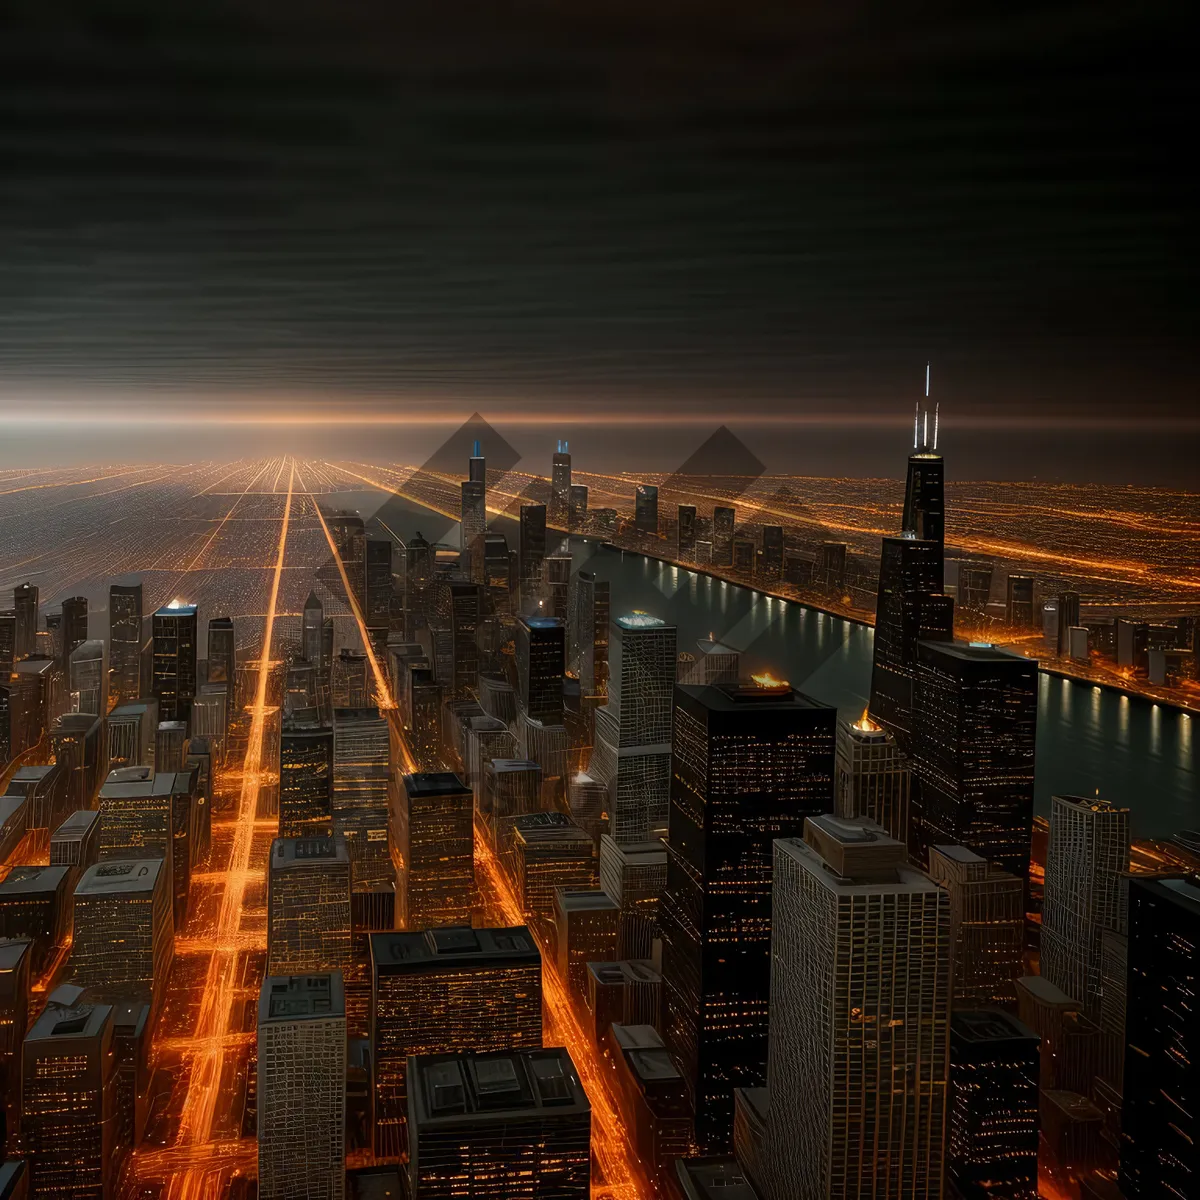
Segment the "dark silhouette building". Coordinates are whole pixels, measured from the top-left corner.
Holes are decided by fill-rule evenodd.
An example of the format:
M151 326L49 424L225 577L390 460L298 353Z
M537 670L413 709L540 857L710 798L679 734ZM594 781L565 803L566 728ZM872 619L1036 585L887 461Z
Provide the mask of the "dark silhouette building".
M188 720L197 686L197 607L193 605L169 605L158 610L153 616L153 642L152 694L158 699L160 721Z

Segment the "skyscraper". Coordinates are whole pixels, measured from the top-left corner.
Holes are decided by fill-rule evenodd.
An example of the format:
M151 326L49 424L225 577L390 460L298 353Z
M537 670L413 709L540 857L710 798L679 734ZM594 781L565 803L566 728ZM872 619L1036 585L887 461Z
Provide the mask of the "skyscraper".
M928 846L955 843L967 846L998 867L1024 881L1028 876L1033 814L1033 781L1037 702L1037 663L989 644L922 641L919 648L919 677L916 692L916 732L913 755L919 784L913 818L917 862L926 862Z
M836 759L835 810L838 816L846 819L865 818L879 824L890 836L907 844L910 817L911 766L907 757L899 748L895 739L865 712L858 721L840 720L838 724Z
M345 1193L345 1131L347 1048L346 1014L342 974L335 972L264 978L259 1000L257 1032L257 1126L259 1169L258 1194L261 1200L289 1200L300 1195L315 1200L341 1200Z
M207 647L207 682L211 684L216 683L224 683L232 687L235 680L235 632L232 617L213 617L208 624Z
M762 1086L766 1068L772 896L772 840L801 833L805 817L832 810L836 711L784 685L769 687L678 687L676 691L667 882L660 909L663 946L664 1038L682 1065L695 1106L697 1142L710 1152L730 1146L734 1088Z
M393 591L393 542L388 538L365 540L365 604L363 613L364 621L372 636L385 638L389 629Z
M894 737L902 751L909 753L913 728L914 690L917 675L918 643L923 639L951 641L953 634L953 601L942 593L942 548L940 542L920 540L909 536L883 538L874 642L873 669L869 710L871 717Z
M82 642L70 653L68 664L68 685L71 697L72 711L102 717L108 713L109 666L106 642L101 639L90 639Z
M272 843L268 868L267 975L282 975L348 970L351 962L351 864L344 837L336 835L332 837L276 838Z
M568 529L571 480L571 459L568 443L560 438L552 463L550 504L547 516L548 524L557 529Z
M157 700L151 699L123 702L108 714L108 757L110 770L139 765L153 768L157 728L159 723Z
M142 587L139 583L131 585L111 584L109 591L109 652L112 688L121 703L135 700L141 695Z
M591 1108L567 1049L555 1049L416 1056L410 1064L408 1193L412 1200L447 1200L467 1195L478 1200L523 1200L540 1196L561 1200L586 1200L590 1193Z
M1006 623L1013 628L1030 629L1036 625L1034 583L1031 576L1008 574L1006 586Z
M589 489L587 485L572 484L570 488L568 513L569 531L573 533L584 533L588 531L589 523Z
M555 617L528 616L517 620L515 655L518 681L518 702L526 715L545 724L561 724L563 717L563 677L565 666L565 622Z
M580 569L572 578L571 609L568 630L568 667L579 679L581 697L585 700L607 697L609 673L610 586L608 581L599 580L594 572Z
M733 507L715 506L713 510L712 525L712 565L732 566L732 546L736 523L736 511Z
M372 984L371 1013L371 1043L378 1108L376 1114L377 1154L397 1155L403 1143L402 1126L407 1114L406 1074L410 1054L535 1049L542 1045L542 962L536 943L526 927L472 929L464 926L413 932L376 933L370 936Z
M520 611L527 614L537 613L538 601L542 598L543 564L546 552L546 505L525 504L520 507L519 526L519 595Z
M762 535L761 575L767 580L774 581L781 579L783 574L784 550L784 531L782 525L764 525Z
M986 612L990 598L994 568L989 563L965 562L959 564L957 607L978 616Z
M929 415L926 410L923 422L919 420L914 431L914 447L908 461L902 524L902 531L919 540L934 542L938 548L938 558L940 564L944 542L944 459L937 451L938 420L935 411L931 441L929 426ZM941 591L941 579L939 574L937 591Z
M1102 969L1104 933L1124 931L1128 894L1131 839L1129 810L1101 799L1072 796L1052 797L1049 840L1046 858L1041 939L1041 974L1075 1000L1091 1020L1099 1021L1103 996Z
M356 890L363 886L393 882L394 875L389 848L389 784L391 743L387 721L376 707L361 708L338 708L333 710L333 754L332 805L334 830L345 836L352 863Z
M1024 929L1025 925L1024 880L996 868L974 852L962 846L931 846L929 852L929 877L945 889L949 898L953 977L953 1003L956 1010L997 1006L1011 1008L1016 1002L1015 982L1023 973Z
M949 914L947 896L923 874L906 866L906 848L876 826L846 822L828 815L807 820L803 840L787 837L775 841L774 902L771 942L769 1093L762 1158L766 1200L820 1200L867 1196L880 1200L941 1197L950 1000Z
M62 605L62 633L63 637L62 648L62 660L64 664L68 663L72 652L88 638L88 602L85 596L77 596L64 599Z
M334 737L333 728L317 722L285 718L281 727L279 828L281 838L328 837L333 831L332 800Z
M477 570L476 566L482 567L484 555L477 545L485 536L487 524L486 501L486 483L469 479L461 483L460 512L461 536L460 569L477 582L482 582L482 570Z
M656 485L638 484L635 490L635 532L642 537L657 537L659 531L658 510L658 489Z
M348 602L362 614L366 612L366 540L365 525L361 516L355 513L336 512L326 518L326 523L335 543L349 586ZM340 571L337 578L340 584Z
M1196 962L1200 949L1200 881L1189 879L1135 880L1130 884L1129 973L1119 1181L1124 1196L1132 1200L1152 1197L1193 1195L1200 1168L1195 1115L1200 1109L1200 1012L1195 1003Z
M324 612L321 602L314 592L310 592L305 602L302 615L302 650L304 659L320 671L331 665L324 660L323 649Z
M109 1004L63 1003L52 997L24 1040L23 1058L22 1136L29 1157L29 1196L57 1200L69 1197L115 1198L122 1156L116 1140L118 1063L113 1047L113 1009Z
M677 506L677 557L682 562L696 562L696 525L697 511L695 505L682 505Z
M0 610L0 682L7 682L11 674L15 659L16 637L16 615L14 610Z
M1071 655L1070 630L1080 626L1080 597L1078 592L1064 591L1057 595L1055 643L1052 648L1059 657L1066 657Z
M966 1200L1036 1200L1038 1195L1039 1057L1037 1036L1008 1013L993 1009L956 1011L950 1021L950 1096L946 1136L946 1171L951 1195Z
M614 618L610 626L608 704L596 711L595 748L589 772L609 788L610 833L618 841L640 842L665 825L669 802L673 688L676 671L676 628L656 616L636 612Z
M475 898L474 860L473 793L451 772L404 775L396 815L396 843L404 868L400 881L400 921L407 928L469 924Z
M15 633L15 659L18 661L35 653L37 637L37 625L39 606L39 588L27 582L14 587Z
M3 1134L3 1144L7 1146L10 1132L15 1132L19 1124L22 1084L21 1077L22 1045L28 1025L31 973L32 943L28 938L0 939L0 1130Z
M153 618L153 660L152 693L158 700L160 720L187 720L190 715L191 703L196 693L197 673L197 609L196 605L174 604L157 610Z

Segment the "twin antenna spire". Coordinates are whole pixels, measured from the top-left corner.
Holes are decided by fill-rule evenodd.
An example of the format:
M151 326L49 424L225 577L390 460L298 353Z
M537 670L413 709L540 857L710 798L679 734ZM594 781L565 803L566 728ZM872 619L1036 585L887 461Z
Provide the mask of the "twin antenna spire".
M930 365L927 361L925 385L925 411L922 418L920 400L916 402L914 418L914 438L913 449L925 452L937 449L939 426L939 404L935 404L933 439L931 448L929 440L928 402L930 390Z

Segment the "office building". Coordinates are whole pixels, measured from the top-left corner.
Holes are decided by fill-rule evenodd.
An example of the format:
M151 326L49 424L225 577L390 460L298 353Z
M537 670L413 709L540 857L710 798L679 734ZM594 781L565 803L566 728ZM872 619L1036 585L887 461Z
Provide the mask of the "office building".
M409 1196L414 1200L445 1200L466 1195L479 1200L519 1200L536 1197L553 1197L557 1200L586 1200L590 1195L590 1105L567 1049L555 1049L417 1056L410 1064L408 1121L410 1154L408 1166Z
M976 617L986 614L990 599L994 572L991 564L961 561L958 570L958 585L956 599L957 607Z
M765 1080L771 959L772 841L802 833L805 818L832 810L836 711L784 685L726 688L679 686L676 695L667 876L659 917L663 942L664 1038L681 1064L697 1111L697 1141L703 1149L727 1148L731 1142L734 1087L760 1087Z
M599 858L599 885L614 901L620 909L617 956L621 960L650 958L658 927L659 902L667 881L667 851L661 840L621 844L605 833L600 839Z
M65 776L66 805L70 810L92 807L100 781L106 773L107 742L104 717L85 712L64 714L57 718L50 732L50 742L55 761Z
M69 788L68 774L64 765L55 764L20 767L10 777L6 795L25 797L28 801L25 820L28 829L54 829L68 812Z
M712 565L717 566L732 566L732 546L736 523L736 511L733 507L715 506L713 510L712 525Z
M945 889L949 898L950 924L953 970L953 1002L955 1009L1013 1007L1016 1001L1015 982L1023 973L1024 934L1025 930L1024 880L1000 870L964 846L930 846L929 877Z
M64 599L62 603L62 661L66 664L75 650L88 639L88 602L86 597L77 596Z
M677 556L680 562L691 563L696 562L696 548L697 534L696 529L697 511L695 505L686 505L682 504L677 506Z
M183 721L160 721L156 732L155 753L155 769L161 772L172 772L181 770L187 752L188 736L188 723Z
M519 596L520 612L531 615L538 611L538 602L542 598L543 564L546 553L546 505L525 504L520 507L519 522Z
M762 577L769 581L777 581L782 578L784 557L784 531L781 525L764 525L762 529L762 545L761 560L759 564Z
M136 1148L143 1139L149 1114L151 1073L149 1052L151 1008L146 1004L125 1002L113 1006L114 1054L117 1060L117 1128L116 1141L122 1151Z
M597 866L592 838L569 817L559 812L536 812L508 819L499 826L498 839L502 859L526 920L542 933L547 933L554 920L555 891L560 887L594 888L597 881Z
M366 537L364 521L359 514L344 512L336 512L326 517L326 523L333 540L349 586L347 601L360 615L366 612ZM341 572L336 572L336 578L341 586Z
M80 642L70 653L68 661L68 686L71 698L71 712L103 716L108 712L109 687L109 665L106 643L99 638Z
M368 539L365 543L365 594L364 623L373 637L385 638L390 628L392 600L394 591L393 574L393 541L385 539Z
M111 584L109 591L109 651L111 688L120 703L137 699L141 693L142 597L142 584L129 585Z
M329 837L277 838L272 843L268 868L267 973L273 976L348 970L351 964L351 863L345 840L340 834Z
M494 842L498 824L509 818L540 811L542 774L539 765L531 760L494 758L483 762L483 775L478 806Z
M603 891L595 888L565 886L555 889L553 905L557 969L573 1000L582 1008L588 996L588 964L596 961L616 961L620 911L618 904Z
M410 1055L470 1051L529 1050L542 1045L542 962L536 943L526 926L473 929L463 926L412 932L376 933L369 938L372 984L370 1037L376 1089L376 1151L384 1156L400 1153L407 1106L406 1074Z
M154 767L158 719L158 705L156 699L143 699L121 703L109 713L107 722L108 738L108 763L110 770L135 766Z
M235 680L236 651L234 626L232 618L226 617L211 618L208 624L207 645L207 682L211 684L216 683L224 683L232 686Z
M901 750L909 753L914 723L914 692L918 671L918 645L921 640L951 640L953 636L953 601L942 593L942 543L906 537L885 537L882 544L869 711L871 717L895 738Z
M0 610L0 681L7 681L12 672L15 659L16 635L16 615L14 610Z
M936 435L932 444L922 432L920 447L914 443L914 452L908 459L905 494L901 527L903 532L919 540L935 543L938 547L940 561L944 538L945 505L944 492L944 459L936 450Z
M334 971L293 976L266 976L263 981L258 1007L256 1096L258 1155L258 1195L261 1200L291 1200L302 1195L310 1200L342 1200L345 1194L345 1129L347 1058L347 1027L342 973Z
M320 672L330 665L326 660L323 653L324 615L323 605L314 592L310 592L302 609L301 646L304 659Z
M635 491L635 531L639 537L657 537L659 532L658 509L658 487L653 485L637 484Z
M582 570L575 574L572 585L568 631L568 669L579 679L581 700L596 703L607 697L609 674L610 584L596 577L594 572Z
M919 786L913 819L914 837L909 846L919 864L927 861L928 846L955 843L969 847L994 865L1024 881L1028 878L1033 815L1033 786L1037 701L1037 663L989 644L922 641L920 645L914 759Z
M547 514L548 524L556 529L564 530L569 529L569 512L571 481L571 459L568 442L559 439L552 463L550 501Z
M282 838L329 837L333 831L332 793L334 761L334 733L332 728L317 721L284 718L281 729L279 833Z
M1131 839L1129 810L1098 798L1056 796L1052 799L1048 848L1046 856L1041 937L1041 975L1079 1002L1087 1017L1098 1022L1103 1002L1102 969L1104 933L1124 931L1128 898Z
M88 868L82 875L74 893L75 927L71 957L72 981L107 1001L136 1000L150 1004L152 1027L165 993L167 978L173 956L174 937L168 867L161 858L104 860Z
M404 775L396 812L396 847L404 867L400 880L399 920L403 928L415 928L469 924L475 897L474 862L473 793L450 771Z
M1038 1037L1010 1014L994 1009L956 1011L950 1020L950 1091L946 1135L946 1173L950 1196L964 1200L1038 1200L1039 1056Z
M15 637L14 660L19 661L35 653L37 636L37 622L39 607L39 588L27 582L14 587Z
M1129 968L1119 1184L1127 1200L1166 1196L1192 1196L1200 1171L1195 1115L1200 1107L1200 1012L1194 1002L1197 953L1200 946L1200 888L1194 878L1182 879L1135 880L1129 886Z
M0 938L9 939L17 938L28 939L31 943L30 971L33 978L40 978L53 962L61 948L67 944L71 931L71 904L67 886L69 882L69 868L62 866L18 866L12 868L0 885Z
M679 654L677 679L679 683L694 685L737 685L740 677L740 652L720 642L711 636L696 640L696 655L684 668L685 657L683 653Z
M54 994L25 1038L23 1054L22 1138L28 1155L29 1197L61 1200L65 1197L115 1200L123 1155L117 1142L118 1064L114 1048L113 1008L106 1004L57 1002Z
M835 813L845 819L865 818L878 824L892 837L907 844L909 832L911 779L911 763L893 737L865 711L858 721L838 720L836 749Z
M32 942L28 938L0 939L0 1136L0 1146L7 1146L10 1133L15 1133L19 1125L22 1083L21 1076L22 1045L28 1025L31 975Z
M192 701L197 692L197 606L188 604L173 604L157 610L153 617L153 648L152 693L158 701L160 720L187 720L190 715Z
M558 618L531 616L517 621L515 654L518 682L518 702L522 711L530 718L548 725L561 724L563 716L563 675L565 664L565 623Z
M587 485L572 484L569 491L568 512L569 531L573 534L581 534L589 531L589 489Z
M1005 615L1006 624L1016 629L1033 629L1036 624L1034 589L1034 579L1030 576L1011 574L1007 577Z
M682 1074L652 1025L615 1023L605 1034L605 1045L616 1073L616 1097L634 1152L644 1168L657 1195L673 1195L668 1180L673 1177L675 1161L691 1152L692 1124L688 1093Z
M482 571L484 556L483 541L487 525L486 498L486 484L482 481L468 480L461 483L460 512L461 536L460 569L476 582L483 582Z
M333 764L331 799L334 830L345 836L353 867L355 887L394 884L394 873L389 846L389 782L391 743L387 721L376 707L360 708L334 708L333 713Z
M774 904L771 950L771 1024L762 1169L766 1200L815 1200L868 1195L880 1200L941 1197L950 1005L949 905L945 892L907 864L906 847L879 828L826 815L806 821L804 839L785 838L775 841Z
M570 614L570 591L573 560L569 552L561 552L547 555L544 561L544 602L539 611L550 617L554 617L566 622Z
M588 772L605 784L609 792L610 832L618 842L641 842L665 826L669 802L672 700L676 671L676 629L658 617L636 611L613 620L610 631L608 704L596 712L595 747Z
M49 860L51 866L65 866L72 868L71 893L79 876L89 867L99 860L100 844L99 834L100 814L94 811L80 810L70 814L52 834L50 840Z
M36 678L14 673L9 677L0 677L0 760L7 764L38 742L45 732L44 707L41 702L41 682Z

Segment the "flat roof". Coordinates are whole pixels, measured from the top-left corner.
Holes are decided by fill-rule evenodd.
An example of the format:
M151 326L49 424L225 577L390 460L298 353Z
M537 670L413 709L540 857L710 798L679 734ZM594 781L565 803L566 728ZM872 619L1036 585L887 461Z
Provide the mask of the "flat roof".
M28 951L33 942L27 938L5 938L0 940L0 971L9 971L15 968Z
M454 771L416 773L403 776L404 787L409 796L457 795L471 792Z
M100 814L94 810L76 810L66 817L52 835L52 841L61 835L65 837L77 837L82 836L100 820Z
M661 839L650 840L628 843L617 842L609 833L601 834L601 846L600 853L602 858L617 855L629 866L665 864L667 852L666 847Z
M26 1036L26 1041L48 1042L70 1038L94 1038L101 1034L112 1013L111 1005L83 1003L68 1006L50 1001Z
M1023 988L1039 1001L1068 1009L1077 1009L1081 1007L1080 1003L1056 986L1043 976L1022 976L1017 981L1017 986Z
M115 798L160 797L193 790L193 777L191 771L154 772L152 768L144 766L133 766L112 770L100 790L100 798Z
M143 859L103 860L89 867L84 873L75 890L75 896L153 892L164 865L163 858L141 858Z
M521 926L493 928L472 928L468 926L443 927L417 932L382 932L369 935L371 961L376 970L387 973L447 968L541 963L540 952L527 927Z
M838 876L816 850L799 838L784 838L775 840L776 852L788 854L804 865L811 877L821 886L835 893L909 894L942 891L925 873L909 866L902 860L888 864L888 876L883 878L872 878L868 875L860 876ZM884 848L898 844L885 837L881 844ZM851 845L849 853L853 854L855 846Z
M113 708L107 716L110 721L114 718L122 716L139 717L145 714L152 707L157 708L157 699L143 699L142 700L126 701Z
M673 630L675 626L669 626L664 619L648 613L636 611L628 614L619 615L613 619L612 624L625 631L641 632L651 630Z
M258 1020L260 1025L276 1021L284 1022L326 1019L345 1016L343 977L340 971L331 971L292 976L269 976L264 978L260 994Z
M11 817L17 813L29 802L29 798L25 795L17 793L13 794L7 793L0 797L0 825L6 823Z
M990 643L977 642L923 640L919 644L921 648L930 650L942 656L968 662L999 663L1018 663L1023 664L1036 671L1037 665L1035 661Z
M272 868L296 865L339 863L349 863L349 853L345 837L342 833L336 833L331 837L275 838L272 843L270 860Z
M511 1120L516 1113L536 1118L549 1109L555 1117L590 1113L590 1105L568 1051L561 1047L524 1051L413 1056L409 1060L410 1129L416 1132L441 1124L456 1125L466 1121L473 1125Z
M19 866L12 869L6 879L0 883L0 894L15 895L36 895L56 892L62 887L70 868L62 865L56 866Z
M951 1016L951 1033L953 1038L972 1043L986 1043L1019 1040L1037 1040L1037 1035L1015 1017L1005 1011L997 1009L954 1011Z
M198 606L194 604L170 604L155 610L154 617L185 616L195 616L198 611Z
M565 629L565 623L561 618L537 616L522 618L522 622L530 629L544 630Z
M741 1166L735 1158L678 1158L675 1163L677 1177L681 1185L686 1200L759 1200L757 1193L746 1177Z
M560 888L555 889L556 905L566 912L599 911L619 910L620 906L602 889Z
M780 689L707 684L703 685L676 685L681 692L698 701L711 711L724 712L762 711L823 710L836 714L836 709L790 686L786 691Z

